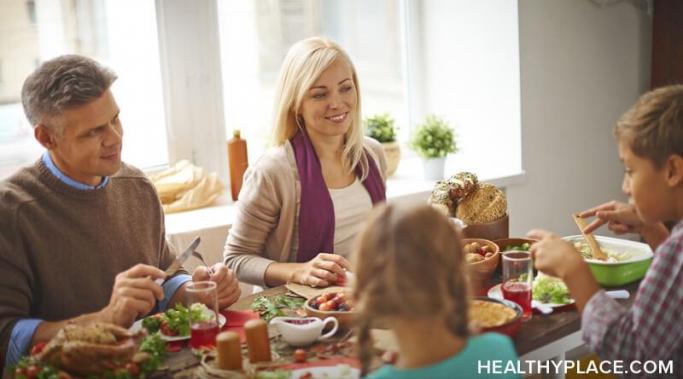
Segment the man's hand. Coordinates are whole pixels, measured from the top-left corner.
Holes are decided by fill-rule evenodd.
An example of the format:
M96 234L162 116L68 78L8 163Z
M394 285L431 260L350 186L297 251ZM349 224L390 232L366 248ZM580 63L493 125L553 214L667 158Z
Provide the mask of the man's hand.
M226 267L223 263L214 264L209 271L206 266L200 266L195 269L192 276L192 281L212 281L217 283L217 299L219 309L225 309L234 303L239 299L241 292L237 279L233 272Z
M314 287L326 287L339 281L345 279L345 270L350 270L351 266L350 262L342 256L335 254L319 253L316 257L309 261L304 263L302 267L294 272L293 281L297 283Z
M616 234L635 233L640 233L644 225L643 222L638 215L634 205L622 203L617 201L610 201L579 213L580 217L585 218L595 216L597 219L590 223L583 232L587 233L591 233L602 225L607 224L608 228Z
M154 280L167 277L165 273L156 267L142 264L139 264L123 272L119 273L116 277L109 304L98 313L98 318L102 321L109 322L124 327L130 327L137 318L150 312L153 308L158 300L162 300L164 296L162 287L154 282Z

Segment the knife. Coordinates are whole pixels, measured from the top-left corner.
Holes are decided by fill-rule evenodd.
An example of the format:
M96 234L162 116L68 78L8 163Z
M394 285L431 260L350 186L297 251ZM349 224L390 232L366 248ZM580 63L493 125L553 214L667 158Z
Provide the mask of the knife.
M196 236L187 248L179 255L176 258L171 264L165 271L167 278L171 275L173 275L192 254L192 252L196 250L201 241L200 236ZM159 278L155 282L160 285L161 285L167 280Z

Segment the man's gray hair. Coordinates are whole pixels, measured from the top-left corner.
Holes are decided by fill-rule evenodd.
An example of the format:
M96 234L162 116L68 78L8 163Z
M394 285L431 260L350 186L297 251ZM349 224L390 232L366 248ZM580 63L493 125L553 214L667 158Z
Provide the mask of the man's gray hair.
M42 63L25 81L22 90L22 102L25 114L33 127L34 127L52 117L61 115L65 110L86 104L102 96L117 78L116 74L90 58L78 55L64 55Z

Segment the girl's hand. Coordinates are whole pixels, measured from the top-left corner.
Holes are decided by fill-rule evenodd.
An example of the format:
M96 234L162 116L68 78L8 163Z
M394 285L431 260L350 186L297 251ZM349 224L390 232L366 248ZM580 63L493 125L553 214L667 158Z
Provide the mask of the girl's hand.
M326 287L337 282L340 278L345 279L345 270L351 270L351 263L344 257L335 254L319 253L317 256L308 262L304 263L302 267L294 273L294 282L313 287Z

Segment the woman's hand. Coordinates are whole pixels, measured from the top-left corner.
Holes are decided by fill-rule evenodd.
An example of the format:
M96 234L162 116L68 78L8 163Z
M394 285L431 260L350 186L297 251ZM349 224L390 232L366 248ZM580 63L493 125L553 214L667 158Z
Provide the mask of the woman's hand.
M319 253L315 258L305 263L298 269L294 272L293 281L297 283L314 287L326 287L330 285L344 280L345 276L345 270L351 270L351 263L344 257L335 254Z
M219 309L225 309L234 303L239 299L241 292L238 281L232 270L228 269L223 263L215 263L210 269L204 266L198 266L194 271L192 277L193 281L214 281L217 285L217 300Z

